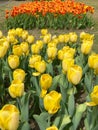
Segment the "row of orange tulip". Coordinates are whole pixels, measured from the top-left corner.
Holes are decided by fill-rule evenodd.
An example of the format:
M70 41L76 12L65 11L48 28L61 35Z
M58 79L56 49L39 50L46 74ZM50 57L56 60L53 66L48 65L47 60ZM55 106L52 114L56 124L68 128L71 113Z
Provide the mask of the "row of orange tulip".
M10 10L6 10L6 18L11 17L9 16L15 17L17 15L25 13L35 15L37 17L40 12L44 17L47 13L51 13L55 15L54 16L58 15L59 14L64 15L62 14L71 13L75 15L79 14L77 15L88 13L86 12L94 13L94 7L90 6L87 5L81 2L78 2L70 0L63 1L59 0L54 0L52 1L38 1L28 2L18 5L20 6L15 6Z

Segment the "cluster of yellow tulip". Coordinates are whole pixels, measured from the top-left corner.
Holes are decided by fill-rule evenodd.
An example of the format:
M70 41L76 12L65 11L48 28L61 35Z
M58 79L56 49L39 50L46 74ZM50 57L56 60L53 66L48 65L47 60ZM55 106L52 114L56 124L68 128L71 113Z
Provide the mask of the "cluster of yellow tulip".
M32 117L36 120L41 130L63 130L66 128L72 130L76 130L82 117L83 112L87 110L89 114L88 106L94 106L98 105L98 83L97 79L98 71L98 54L92 51L94 35L89 33L81 32L79 37L75 32L73 32L57 35L53 35L46 29L42 29L40 38L35 40L35 37L25 30L21 28L18 28L9 30L7 36L3 36L2 32L0 32L0 60L1 82L2 86L1 93L4 93L0 97L2 100L0 114L0 128L3 130L17 130L18 127L22 128L26 127L29 129L30 126L29 123ZM84 97L85 102L78 102L79 96L81 95L81 91L85 91L84 92L88 98ZM5 78L8 78L9 83L7 85L7 91L5 87ZM86 123L85 127L90 124L89 119L85 116ZM92 122L97 121L97 116ZM93 124L92 127L93 128L98 124ZM5 100L8 99L5 105ZM20 119L20 124L18 123ZM35 111L38 109L38 112ZM66 123L63 121L66 120ZM35 114L38 113L39 115Z

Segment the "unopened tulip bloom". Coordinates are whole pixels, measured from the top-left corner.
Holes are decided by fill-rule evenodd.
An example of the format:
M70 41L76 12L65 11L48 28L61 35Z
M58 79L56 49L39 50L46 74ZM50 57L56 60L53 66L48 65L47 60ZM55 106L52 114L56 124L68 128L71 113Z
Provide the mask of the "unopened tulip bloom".
M23 53L26 54L29 52L29 46L27 42L21 42L20 46L22 50Z
M43 42L46 44L50 42L51 40L51 34L46 34L43 38Z
M75 42L76 42L78 37L76 33L75 32L71 32L70 34L69 32L70 42L74 43Z
M29 65L32 69L33 68L35 67L35 63L41 61L41 55L32 55L29 60Z
M30 44L32 44L33 43L35 38L34 37L33 35L28 35L27 39L25 40Z
M94 34L92 35L88 33L84 32L81 32L80 35L80 39L83 40L93 40L94 38Z
M57 53L57 48L55 47L48 47L47 50L48 59L51 59L52 60L56 57Z
M41 33L43 36L47 34L48 32L48 30L46 29L41 29Z
M25 78L26 73L25 72L23 69L15 69L13 72L13 79L16 80L21 80L23 82Z
M64 58L62 61L62 68L64 73L66 73L69 67L73 65L74 65L74 59L70 58Z
M44 106L46 110L47 110L49 114L54 114L58 111L60 107L61 95L61 94L56 91L52 90L54 91L52 91L44 96Z
M40 85L42 89L46 89L46 90L51 87L52 83L52 76L48 74L42 74L40 78Z
M59 42L62 43L64 42L65 38L63 34L60 34L58 37Z
M65 43L69 42L70 36L69 34L64 34L64 41Z
M12 51L14 55L21 56L23 54L22 47L21 49L20 45L13 45Z
M63 50L59 50L57 54L58 55L58 59L61 60L63 60L64 56L64 54Z
M46 128L46 130L58 130L58 129L54 124L53 126Z
M19 65L19 57L16 55L9 55L8 58L8 62L9 66L13 69L16 69Z
M39 54L40 52L40 47L36 44L32 44L31 47L31 52L34 54Z
M98 105L98 85L94 86L94 88L90 96L91 96L91 102L87 102L87 105L90 106L94 106Z
M48 88L50 88L52 84L52 76L48 74L42 74L40 78L40 81L41 91L42 89L41 93L41 97L44 97L47 92Z
M84 40L82 44L81 45L81 52L84 54L89 54L91 52L93 44L93 40L89 41L88 40Z
M68 81L75 85L77 85L80 81L82 77L82 68L81 67L77 65L74 65L70 67L69 68L67 72Z
M6 55L8 48L8 47L1 43L0 46L0 58L2 58Z
M21 28L16 28L16 34L19 38L20 37L22 36L23 29Z
M35 62L35 67L34 68L40 73L44 73L46 69L46 62L44 60L42 61Z
M98 68L98 54L94 54L96 53L92 54L88 57L88 63L89 67L94 69Z
M24 30L23 30L21 35L22 39L24 39L25 40L28 36L28 31Z
M24 93L24 83L21 82L21 80L13 80L11 84L8 89L9 91L9 93L12 98L21 97Z
M3 130L17 130L19 125L19 112L18 108L14 105L10 104L7 104L4 106L3 107L0 111L0 129Z

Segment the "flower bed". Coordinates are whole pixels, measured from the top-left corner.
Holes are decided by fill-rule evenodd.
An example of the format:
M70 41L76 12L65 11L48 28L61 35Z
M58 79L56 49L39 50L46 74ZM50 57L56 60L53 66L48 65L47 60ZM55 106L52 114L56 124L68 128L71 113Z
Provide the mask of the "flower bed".
M21 28L18 28L9 30L7 36L3 36L2 32L0 32L0 85L1 83L0 90L0 126L1 130L5 129L12 130L22 129L27 130L31 129L32 120L36 121L40 129L41 130L52 130L50 129L59 130L76 130L85 127L86 130L97 130L98 126L97 122L98 118L97 114L98 96L98 55L92 51L94 35L89 33L81 32L79 36L74 32L67 33L58 35L58 36L50 34L47 29L42 29L40 38L36 39L35 40L35 36L29 34L28 31L24 30ZM81 124L82 119L82 126Z
M91 17L92 16L87 15L88 13L93 14L94 12L94 8L83 3L70 0L63 1L59 0L55 0L51 1L40 1L26 2L28 3L21 4L18 6L14 6L11 10L7 10L6 12L6 16L5 16L7 20L6 21L8 29L13 28L21 27L25 29L31 29L35 27L40 28L49 28L58 29L58 28L62 29L67 28L65 29L75 28L79 29L82 28L91 27L95 24L94 23Z

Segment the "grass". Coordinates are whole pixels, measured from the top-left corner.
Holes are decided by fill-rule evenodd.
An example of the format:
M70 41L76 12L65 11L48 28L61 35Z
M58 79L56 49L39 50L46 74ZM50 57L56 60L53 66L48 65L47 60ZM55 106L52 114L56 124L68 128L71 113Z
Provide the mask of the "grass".
M76 1L85 3L86 4L94 7L95 9L95 11L93 15L92 16L94 20L95 24L93 28L89 29L77 30L69 30L63 29L65 30L59 30L59 29L57 30L49 29L49 32L53 34L57 34L57 35L62 33L66 33L72 31L74 31L79 34L81 31L84 31L95 35L94 45L93 50L98 53L98 14L97 16L98 12L98 0L93 0L95 1L91 0L85 0L87 1L81 0L76 0ZM6 1L2 1L2 3L0 0L0 30L1 30L5 33L7 32L5 22L5 10L10 9L14 6L16 5L20 5L18 4L22 3L27 1L7 1L7 3L4 2ZM29 31L31 32L29 33L34 34L35 37L39 37L40 33L40 30L38 29L34 29Z

